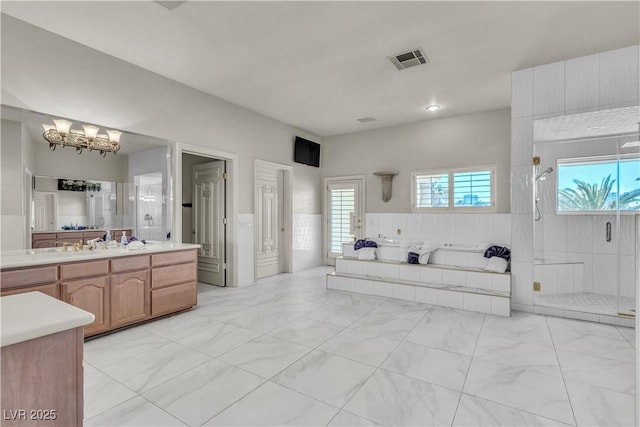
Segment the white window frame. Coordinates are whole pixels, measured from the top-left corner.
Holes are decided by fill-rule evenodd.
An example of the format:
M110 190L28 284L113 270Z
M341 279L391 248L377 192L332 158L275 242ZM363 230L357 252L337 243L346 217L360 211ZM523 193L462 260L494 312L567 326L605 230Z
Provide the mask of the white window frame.
M417 213L456 212L457 213L480 213L495 212L497 204L496 185L497 178L495 165L482 165L473 167L442 169L436 169L418 170L412 171L411 178L411 206L412 212ZM458 173L473 172L482 172L489 171L491 178L491 199L490 206L482 207L463 207L454 205L454 195L455 191L454 184L454 174ZM438 175L441 174L448 174L448 207L417 207L417 190L416 181L417 175Z

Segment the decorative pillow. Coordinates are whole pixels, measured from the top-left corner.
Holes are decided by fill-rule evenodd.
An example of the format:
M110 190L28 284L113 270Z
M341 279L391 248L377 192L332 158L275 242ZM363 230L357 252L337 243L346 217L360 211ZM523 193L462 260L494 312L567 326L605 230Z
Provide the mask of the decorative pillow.
M503 273L507 270L508 264L507 260L501 257L497 256L492 256L489 260L484 270L494 272Z
M360 260L375 260L376 258L376 248L372 247L364 247L356 251L358 256L359 261Z
M358 250L362 248L368 247L377 248L377 244L375 241L363 239L360 239L355 242L354 247L355 250Z
M409 253L408 251L408 261L406 261L410 264L418 264L419 262L419 253L414 252L410 251Z

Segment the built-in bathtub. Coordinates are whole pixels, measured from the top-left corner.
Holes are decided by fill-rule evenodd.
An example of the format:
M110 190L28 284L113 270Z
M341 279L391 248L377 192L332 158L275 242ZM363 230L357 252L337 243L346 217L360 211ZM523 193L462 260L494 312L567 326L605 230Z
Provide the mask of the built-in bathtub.
M408 252L410 247L421 247L426 246L434 248L429 259L429 264L440 265L446 265L467 268L475 268L484 269L487 265L488 259L484 257L484 252L490 245L490 243L484 242L449 242L421 241L406 239L376 238L370 240L375 241L378 246L376 253L376 259L381 261L402 262L406 262ZM348 257L357 257L357 253L354 249L352 243L343 245L343 256Z

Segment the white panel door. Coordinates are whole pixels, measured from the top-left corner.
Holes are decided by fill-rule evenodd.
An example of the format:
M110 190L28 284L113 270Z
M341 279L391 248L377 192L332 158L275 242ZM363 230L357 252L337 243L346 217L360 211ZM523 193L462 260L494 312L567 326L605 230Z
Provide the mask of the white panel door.
M224 174L225 168L224 161L216 161L193 166L193 181L194 185L193 202L195 237L195 243L201 245L198 251L198 281L219 286L226 286L225 265L225 182Z
M281 247L283 228L283 199L282 195L283 181L283 171L265 168L256 170L256 226L257 230L256 253L256 278L267 277L284 272Z
M55 230L57 229L57 195L54 193L35 191L33 193L33 208L32 215L34 231Z
M364 237L363 216L364 212L363 185L363 181L359 179L351 180L327 180L326 202L327 210L327 263L330 265L335 265L335 258L342 255L342 245L345 243L351 243Z

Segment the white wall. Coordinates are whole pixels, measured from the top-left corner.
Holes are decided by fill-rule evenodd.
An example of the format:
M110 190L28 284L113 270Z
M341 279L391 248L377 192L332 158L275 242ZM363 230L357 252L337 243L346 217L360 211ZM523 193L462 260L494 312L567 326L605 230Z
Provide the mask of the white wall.
M8 16L1 14L2 88L2 104L72 119L159 138L213 149L238 155L239 185L239 213L253 214L253 170L254 158L291 165L293 156L293 142L296 135L319 142L318 137L305 131L274 120L117 59ZM294 165L294 214L320 215L320 173L318 169ZM60 52L64 52L64 58L82 58L81 62L61 60ZM312 264L319 265L321 261L319 256ZM44 68L42 64L56 64Z
M23 130L22 124L14 121L2 120L1 125L0 152L0 191L1 234L0 238L2 250L20 249L25 247L25 219L23 201L24 187L23 168L23 155L21 146Z
M496 164L497 213L509 213L510 201L509 187L510 161L510 123L509 110L494 111L420 122L411 124L354 133L325 139L322 148L323 176L327 177L345 175L364 174L366 178L366 212L411 212L411 170L451 168ZM398 170L399 174L393 179L393 198L387 203L382 201L381 179L372 173L384 170Z

